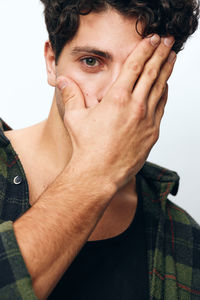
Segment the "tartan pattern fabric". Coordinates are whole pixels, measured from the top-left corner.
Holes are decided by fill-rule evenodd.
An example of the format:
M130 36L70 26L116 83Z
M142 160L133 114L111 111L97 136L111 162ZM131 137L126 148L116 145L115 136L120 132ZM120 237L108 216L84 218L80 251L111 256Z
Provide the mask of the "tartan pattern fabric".
M200 299L200 227L190 215L178 206L171 202L168 198L169 193L176 195L179 183L179 178L176 173L148 163L144 165L143 169L139 172L143 202L144 216L146 235L149 268L150 300L165 299L195 300Z
M190 215L184 210L170 201L168 198L169 194L176 195L179 184L179 177L176 173L147 162L140 171L137 176L142 196L145 227L145 236L147 248L150 300L200 300L200 227ZM37 300L32 288L31 279L20 251L13 229L13 222L30 208L29 199L28 186L25 174L22 166L18 157L10 143L2 132L10 128L0 119L0 300ZM20 176L22 180L20 184L16 185L13 180L16 176Z
M37 300L37 299L32 288L32 284L30 274L29 274L19 248L13 229L13 222L25 212L30 206L28 200L28 188L26 178L23 169L19 160L9 141L7 139L3 133L3 131L10 128L0 120L0 300ZM22 183L18 185L14 184L14 178L21 175Z

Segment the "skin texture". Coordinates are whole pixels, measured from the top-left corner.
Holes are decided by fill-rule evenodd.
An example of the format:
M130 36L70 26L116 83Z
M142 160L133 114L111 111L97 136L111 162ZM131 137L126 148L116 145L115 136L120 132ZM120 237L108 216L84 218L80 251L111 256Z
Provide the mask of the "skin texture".
M56 86L56 81L59 76L64 76L76 83L81 91L86 108L91 108L97 106L108 92L118 77L127 58L142 40L135 30L135 20L126 18L112 10L108 10L106 13L92 14L81 18L80 27L76 36L70 43L66 45L62 53L58 62L58 66L55 66L54 52L51 50L51 46L48 41L45 46L45 55L48 73L48 81L51 86ZM135 179L133 175L132 178L115 196L107 211L118 208L119 214L123 211L121 206L130 201L132 195L132 211L136 210L137 198L135 187ZM60 115L65 124L66 129L69 136L70 125L64 117L66 109L60 92L56 87L54 102L56 101ZM140 87L135 92L135 98L138 99L146 97L144 88L145 82L142 82ZM87 50L96 49L107 54L107 57L98 56L93 53L84 52L83 47ZM102 130L98 135L109 132L109 127L104 130L101 124ZM92 59L93 64L91 67L88 63L87 58ZM158 72L158 70L150 69L149 73ZM86 153L89 148L94 149L88 143ZM122 90L120 86L117 93L121 94ZM101 146L95 151L95 157L97 152L103 146ZM87 126L93 126L92 124L90 125L87 118ZM117 146L118 141L115 136L115 142ZM69 149L69 144L63 147ZM100 119L103 124L103 115ZM84 126L82 131L87 132ZM109 24L115 24L115 26L109 26ZM70 144L73 137L70 136ZM138 30L142 29L141 25ZM103 113L106 109L104 106ZM131 222L129 217L128 223ZM131 82L131 90L133 85ZM107 219L110 219L108 214ZM86 144L89 142L85 141Z
M134 28L135 21L123 17L115 11L109 10L98 15L92 14L82 17L79 31L71 43L67 44L56 67L55 58L49 42L45 43L45 55L48 80L49 84L56 87L55 93L51 110L47 120L30 128L7 133L22 162L28 179L32 208L14 223L15 233L25 261L32 278L34 290L39 299L46 299L64 272L69 266L86 241L90 238L102 238L107 230L110 235L118 233L127 227L134 215L137 204L137 196L135 186L135 176L141 168L158 138L160 123L163 115L166 102L168 89L166 83L173 69L175 58L174 52L170 53L174 38L162 39L156 36L142 40L137 34ZM112 57L94 69L85 65L85 53L74 54L74 48L85 46L101 49ZM109 232L109 228L117 222L121 223L120 228L114 226L114 232Z
M102 14L95 14L84 17L81 18L81 22L79 30L72 42L66 46L59 60L58 65L56 68L56 76L63 75L69 77L78 84L84 96L86 107L91 107L97 105L99 100L103 98L116 80L125 61L130 53L131 53L141 40L141 38L135 31L135 20L128 20L120 15L116 14L108 10L106 18L102 18ZM85 61L80 62L80 58L90 57L90 54L82 52L72 52L74 48L87 47L99 49L110 54L111 58L105 58L96 62L94 67L87 66ZM57 101L63 113L64 107L59 92L58 94ZM55 86L55 77L54 80L48 81L51 85ZM114 22L116 26L108 26ZM98 31L100 27L102 31Z

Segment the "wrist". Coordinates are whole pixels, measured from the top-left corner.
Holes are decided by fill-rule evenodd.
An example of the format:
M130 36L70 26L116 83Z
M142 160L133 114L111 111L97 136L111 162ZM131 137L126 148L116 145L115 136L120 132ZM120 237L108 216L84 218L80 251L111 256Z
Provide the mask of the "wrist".
M90 194L96 195L96 197L108 199L112 198L117 191L117 187L116 183L112 180L112 176L109 176L107 173L101 172L92 164L82 161L84 160L76 159L71 159L71 160L65 168L62 173L63 177L67 179L67 181L70 177L71 186L83 190L87 190L88 194L92 195Z

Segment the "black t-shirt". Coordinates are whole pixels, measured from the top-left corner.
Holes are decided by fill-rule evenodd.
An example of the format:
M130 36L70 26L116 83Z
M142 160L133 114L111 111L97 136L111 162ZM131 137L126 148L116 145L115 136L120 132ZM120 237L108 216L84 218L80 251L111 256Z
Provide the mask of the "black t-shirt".
M148 282L147 256L144 231L144 222L141 198L137 182L138 198L138 203L135 216L127 230L115 237L103 240L93 241L87 241L59 282L47 300L102 300L108 300L112 299L119 300L145 300L149 299Z

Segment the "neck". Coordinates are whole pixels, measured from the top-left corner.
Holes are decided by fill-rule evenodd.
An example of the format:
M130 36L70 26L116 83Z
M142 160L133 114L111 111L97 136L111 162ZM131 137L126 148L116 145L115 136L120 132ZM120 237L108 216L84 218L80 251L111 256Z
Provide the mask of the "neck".
M47 159L49 160L49 164L52 165L55 172L59 174L69 162L71 158L72 154L72 147L70 137L64 125L63 121L60 116L57 108L55 96L54 97L53 102L48 118L45 122L44 127L40 140L40 148L42 148L44 153L48 153Z

